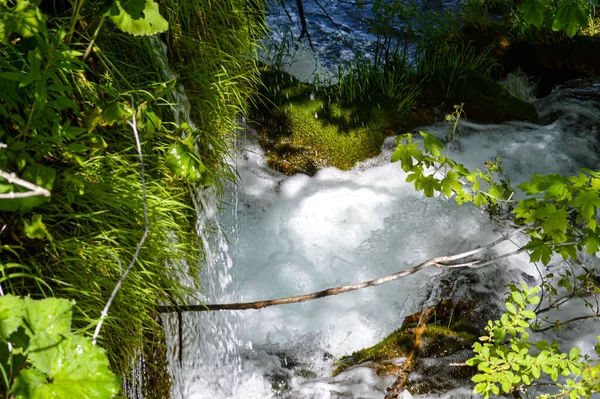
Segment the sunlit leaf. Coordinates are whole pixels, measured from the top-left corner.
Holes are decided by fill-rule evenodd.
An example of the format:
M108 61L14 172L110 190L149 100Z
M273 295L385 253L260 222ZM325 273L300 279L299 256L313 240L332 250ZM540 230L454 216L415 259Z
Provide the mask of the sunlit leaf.
M118 28L127 33L138 36L142 35L147 36L166 31L168 28L168 22L159 14L158 4L151 0L145 0L143 12L144 18L139 18L138 8L134 7L137 2L119 0L115 0L113 6L108 13L108 15ZM134 4L131 8L126 6ZM128 12L133 10L133 15Z

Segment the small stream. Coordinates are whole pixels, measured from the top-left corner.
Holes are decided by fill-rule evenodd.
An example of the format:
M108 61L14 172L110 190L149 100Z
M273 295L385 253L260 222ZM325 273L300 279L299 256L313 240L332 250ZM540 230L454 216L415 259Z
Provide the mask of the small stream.
M398 164L389 163L394 139L386 140L380 156L362 163L346 172L331 168L322 170L313 177L298 175L289 177L269 169L252 130L244 130L235 162L241 179L224 200L232 205L219 213L213 195L198 194L204 210L198 229L210 254L202 279L205 284L203 298L209 303L241 302L285 297L367 280L403 270L436 256L458 253L491 242L501 234L483 211L473 206L458 207L453 199L426 198L407 183ZM399 327L406 316L421 310L447 276L446 271L432 269L389 284L308 302L258 310L185 314L183 318L183 350L179 361L176 317L169 317L167 334L171 351L170 369L175 378L173 397L186 399L267 398L327 399L332 398L382 398L393 377L379 378L369 369L359 367L331 378L332 363L341 356L372 345ZM582 89L561 89L535 103L545 124L510 122L498 125L461 124L463 135L451 145L450 155L470 168L482 167L484 161L501 156L506 176L516 185L535 173L575 174L581 166L598 170L600 163L597 151L600 101L598 84ZM533 286L540 283L539 271L525 253L477 271L477 279L457 279L454 285L469 284L469 289L488 294L492 302L500 303L507 282L522 280ZM578 345L584 353L592 354L599 325L598 320L581 322L558 336L566 348ZM470 397L469 388L463 387L437 397ZM567 315L576 316L583 311L576 299L566 306ZM441 138L446 134L447 125L437 125L423 128ZM547 269L555 274L567 266L558 257ZM588 267L599 268L597 258L586 257ZM506 244L497 251L509 252L518 242Z

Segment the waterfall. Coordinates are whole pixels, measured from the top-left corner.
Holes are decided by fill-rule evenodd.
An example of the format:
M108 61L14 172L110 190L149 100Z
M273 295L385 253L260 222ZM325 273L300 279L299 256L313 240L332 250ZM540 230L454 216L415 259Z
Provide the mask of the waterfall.
M458 207L452 199L426 198L405 182L406 174L389 161L394 139L385 141L381 155L345 172L332 168L321 170L313 178L304 175L286 176L267 167L265 157L249 129L247 141L237 154L238 185L229 192L231 208L221 211L218 197L210 189L195 192L198 215L197 229L206 257L201 276L202 291L188 302L223 303L277 298L300 294L379 277L408 268L432 257L460 252L491 242L500 234L484 212L473 206ZM382 398L385 386L390 384L393 377L380 377L367 367L356 368L332 378L331 369L336 358L373 345L400 326L404 317L420 309L434 296L447 273L432 269L387 285L305 303L241 312L190 312L182 315L181 324L176 315L163 316L169 351L169 371L173 378L173 399L281 398L298 399ZM599 168L600 160L596 150L599 121L593 97L577 89L562 89L535 103L544 123L540 125L514 121L498 125L461 124L463 135L453 143L449 156L471 168L482 167L484 160L502 157L505 173L516 185L533 173L576 173L579 167ZM523 279L532 285L539 284L539 272L524 253L476 272L479 280L456 279L456 289L475 289L500 303L504 283ZM579 323L576 338L573 333L559 336L566 349L577 344L584 354L592 354L598 320ZM177 87L172 92L175 116L186 122L185 92ZM165 77L176 78L168 66L163 45L157 45L157 56L163 57ZM468 389L460 388L437 397L472 397ZM424 128L440 138L446 134L447 125L437 125ZM557 257L548 267L558 272L567 265ZM584 258L596 271L600 268L596 257ZM573 300L571 314L582 311ZM508 243L501 250L511 250L515 244Z

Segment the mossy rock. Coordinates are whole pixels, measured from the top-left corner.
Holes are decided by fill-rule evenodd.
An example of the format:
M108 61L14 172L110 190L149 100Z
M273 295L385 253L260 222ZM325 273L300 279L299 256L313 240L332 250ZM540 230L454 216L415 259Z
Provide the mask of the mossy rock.
M465 78L458 83L449 100L450 104L459 104L464 103L464 110L468 119L484 123L498 123L515 120L520 121L528 121L534 123L539 123L539 118L534 106L513 96L497 82L477 72L469 71L465 73Z
M369 368L374 368L378 375L384 375L395 373L397 368L389 361L399 357L407 357L412 348L414 340L413 328L404 326L389 335L372 347L363 349L355 352L351 355L342 357L335 365L334 376L353 366L370 362ZM419 353L419 357L435 358L449 356L462 349L469 349L477 340L479 335L464 331L454 331L449 328L435 325L425 326Z
M356 163L375 156L379 154L385 135L392 132L390 126L394 123L393 104L383 96L376 96L351 104L332 98L333 89L316 87L302 82L283 72L263 71L262 79L265 86L263 94L268 100L258 107L255 117L260 123L259 130L260 144L265 150L269 166L289 175L299 172L314 175L319 169L332 166L344 170L352 168Z

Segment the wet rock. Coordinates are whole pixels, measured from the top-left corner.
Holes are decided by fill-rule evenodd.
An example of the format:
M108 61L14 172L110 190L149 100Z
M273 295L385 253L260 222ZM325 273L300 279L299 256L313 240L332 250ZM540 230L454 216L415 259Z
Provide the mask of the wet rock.
M333 375L350 373L360 368L372 369L382 379L394 378L406 370L404 363L414 355L415 347L418 351L414 366L402 388L414 394L439 393L470 384L470 379L477 372L475 368L464 365L465 361L474 355L471 347L483 333L487 320L494 318L500 313L497 296L475 291L472 287L486 284L478 274L468 272L461 273L448 273L438 285L438 292L431 295L439 298L433 306L427 306L423 312L417 312L405 318L400 328L372 347L363 349L341 358L334 366ZM426 314L426 324L419 337L417 331L419 324L422 326Z

